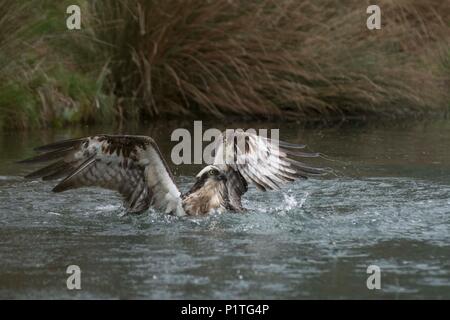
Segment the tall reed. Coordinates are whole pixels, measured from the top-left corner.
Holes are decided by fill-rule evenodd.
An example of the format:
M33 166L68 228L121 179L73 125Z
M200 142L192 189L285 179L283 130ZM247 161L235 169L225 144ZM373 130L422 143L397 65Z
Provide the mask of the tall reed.
M377 1L382 10L382 29L370 31L366 26L368 1L352 0L341 2L330 0L204 0L132 0L76 1L82 8L82 31L70 31L65 28L65 8L74 1L26 0L22 1L0 0L0 86L0 124L3 128L39 126L59 126L69 123L92 123L152 119L156 117L206 117L279 118L291 120L307 121L379 117L388 118L412 117L445 110L449 105L450 1L424 0Z
M369 31L366 27L366 5L360 1L350 0L341 4L331 0L278 1L274 0L244 1L184 1L168 0L160 1L120 1L94 2L91 8L91 25L109 69L108 90L119 98L116 107L124 118L149 118L161 115L209 115L222 118L231 114L260 118L280 117L303 120L369 116L398 117L423 114L440 108L448 101L448 93L439 86L441 79L435 60L449 40L450 3L435 1L380 1L382 12L382 30Z

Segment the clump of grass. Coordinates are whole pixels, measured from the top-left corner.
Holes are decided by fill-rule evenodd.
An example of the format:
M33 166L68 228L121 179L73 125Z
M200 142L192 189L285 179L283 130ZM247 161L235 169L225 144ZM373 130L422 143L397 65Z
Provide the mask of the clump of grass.
M450 32L450 5L448 1L431 0L426 2L420 0L378 1L382 11L382 30L370 31L366 28L366 8L370 3L353 0L340 4L332 0L262 0L240 1L155 0L77 1L82 9L82 31L70 31L65 28L65 8L74 1L64 0L57 4L48 0L0 0L0 89L0 124L3 128L39 126L59 126L75 123L92 123L148 119L161 116L209 116L223 118L232 115L248 118L283 118L303 121L369 117L374 116L394 118L416 116L440 110L448 104L450 71L445 66L444 52L449 52Z
M90 8L90 26L102 53L98 55L109 62L108 90L118 98L116 106L117 114L125 118L149 118L161 115L208 115L223 117L232 114L263 118L281 117L304 120L369 116L398 117L422 114L440 108L448 93L440 87L434 59L439 46L449 40L449 27L445 22L450 18L450 4L442 1L427 1L426 5L421 1L380 1L382 12L382 30L370 31L366 28L366 6L355 0L340 5L331 0L309 1L279 1L273 0L251 1L180 1L172 0L158 1L120 0L107 2L94 2Z
M27 85L27 80L24 62L15 58L15 54L20 46L20 37L24 37L27 33L27 29L23 26L28 23L29 17L27 13L28 4L18 4L11 0L2 0L0 3L0 12L2 12L0 19L0 125L7 123L14 123L18 126L26 126L28 122L28 117L33 111L34 98L32 93Z
M11 0L0 0L0 11L2 15L0 19L0 129L19 129L43 126L60 126L69 123L91 122L109 120L113 118L112 112L106 112L106 106L112 105L108 96L101 91L102 83L101 72L96 68L90 71L82 68L82 64L74 64L75 58L81 56L79 51L73 56L64 50L71 41L70 34L65 27L64 15L66 6L71 1L64 1L56 5L50 1L32 0L19 2Z

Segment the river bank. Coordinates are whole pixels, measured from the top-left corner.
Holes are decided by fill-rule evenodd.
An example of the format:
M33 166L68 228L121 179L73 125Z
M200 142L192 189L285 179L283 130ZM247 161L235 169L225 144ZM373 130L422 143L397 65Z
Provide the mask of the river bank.
M380 30L368 30L366 26L366 6L359 1L350 0L340 7L330 0L312 1L260 1L240 2L218 1L127 1L101 2L77 1L81 11L81 30L68 30L66 9L73 1L54 2L29 0L18 3L11 0L0 0L0 10L5 13L0 23L0 125L3 130L48 127L62 127L72 124L116 124L190 117L224 119L231 117L322 123L356 119L370 122L374 119L409 119L444 113L450 106L449 82L450 76L450 3L438 1L380 1L382 22Z

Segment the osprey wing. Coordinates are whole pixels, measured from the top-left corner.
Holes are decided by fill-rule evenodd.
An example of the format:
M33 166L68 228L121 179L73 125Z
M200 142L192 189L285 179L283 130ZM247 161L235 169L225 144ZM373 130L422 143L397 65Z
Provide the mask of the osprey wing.
M171 173L156 144L152 138L143 136L109 135L98 135L84 138L61 141L36 148L41 154L29 159L21 161L20 163L35 163L55 161L49 165L27 175L26 178L41 178L45 180L65 178L54 187L53 192L61 192L71 189L94 186L117 191L123 196L125 206L128 212L138 212L148 209L151 205L165 212L183 215L181 204L180 192L176 186Z
M247 183L252 183L259 189L263 191L270 190L276 190L286 183L301 178L306 178L312 175L321 175L327 172L323 169L313 167L294 159L300 157L317 157L321 154L299 151L306 146L277 141L240 130L227 132L223 132L221 136L216 140L214 165L218 166L230 176L228 189L231 201L240 207L240 196L247 191Z

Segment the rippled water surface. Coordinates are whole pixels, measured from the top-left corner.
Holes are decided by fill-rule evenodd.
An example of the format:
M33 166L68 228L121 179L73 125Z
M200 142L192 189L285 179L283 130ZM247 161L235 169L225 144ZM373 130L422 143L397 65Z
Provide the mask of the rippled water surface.
M334 167L336 174L323 178L295 182L279 192L263 193L253 188L246 195L244 204L249 210L244 214L225 214L196 219L168 217L152 211L139 216L122 216L123 211L119 197L115 193L99 189L81 189L56 195L50 192L55 182L24 180L21 176L34 168L17 165L14 161L30 156L33 147L60 139L105 132L139 133L153 136L170 162L170 133L177 127L192 128L192 123L172 123L158 127L121 129L87 128L56 131L39 131L27 134L11 133L0 136L0 298L96 298L221 299L271 298L275 299L326 298L401 298L450 298L450 121L439 121L398 126L344 127L328 129L306 129L294 124L258 123L252 127L281 127L280 137L286 141L307 143L312 150L322 152L335 161L322 160L316 164ZM172 166L181 190L187 190L200 166ZM66 287L66 267L73 264L80 266L82 273L82 290L69 292ZM378 265L381 269L381 290L368 290L366 285L368 265ZM225 127L245 126L231 123Z

